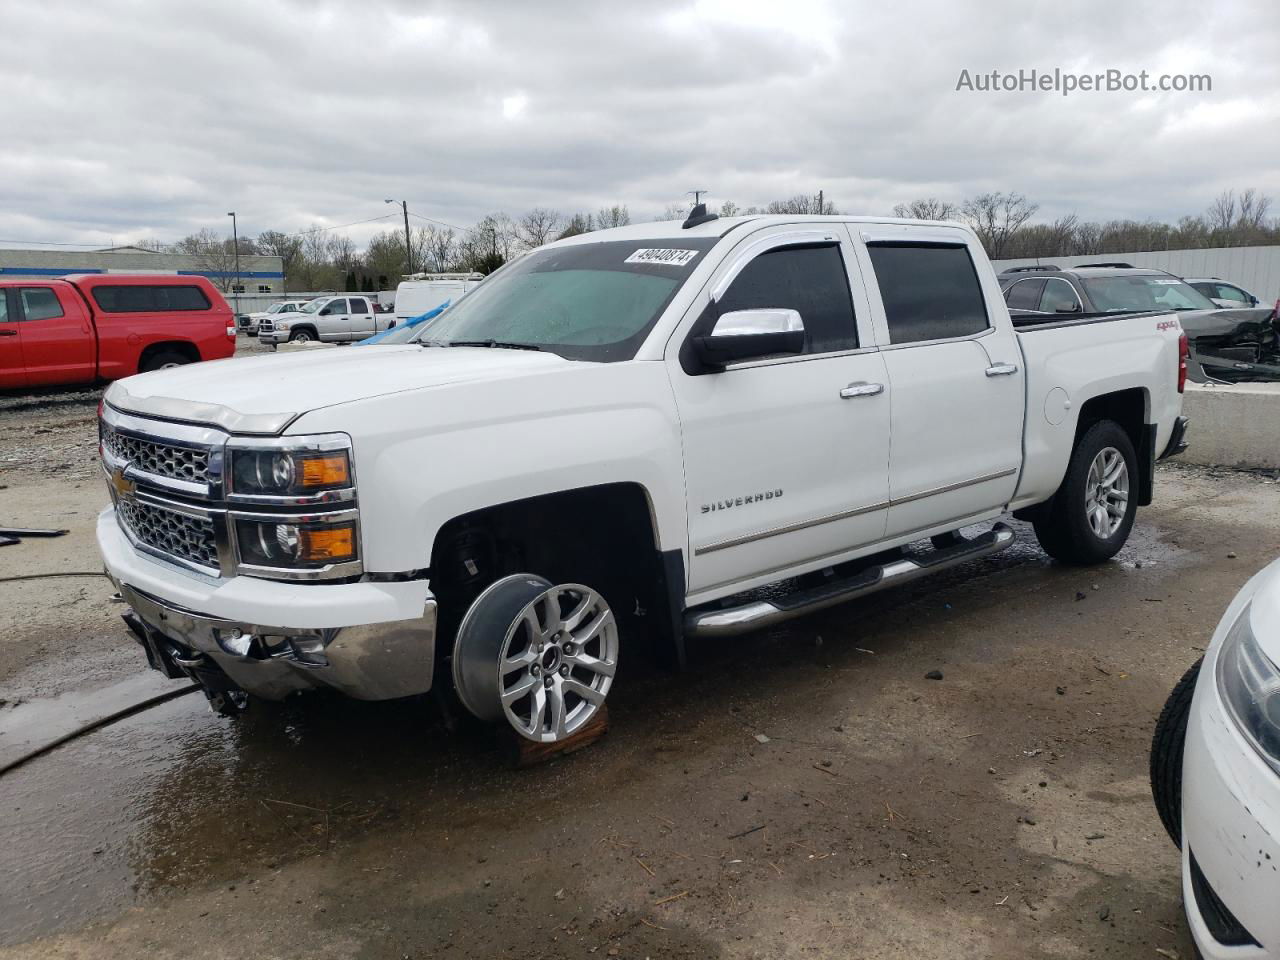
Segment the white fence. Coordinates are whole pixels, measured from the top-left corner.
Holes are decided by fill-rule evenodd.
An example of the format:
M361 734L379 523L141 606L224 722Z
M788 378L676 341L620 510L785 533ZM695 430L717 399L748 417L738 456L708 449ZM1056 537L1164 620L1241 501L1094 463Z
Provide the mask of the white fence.
M1265 304L1271 304L1280 298L1280 245L1131 252L1092 255L999 260L993 262L997 272L1009 267L1052 263L1064 267L1093 262L1126 262L1136 266L1162 269L1181 277L1214 277L1240 285L1258 297Z

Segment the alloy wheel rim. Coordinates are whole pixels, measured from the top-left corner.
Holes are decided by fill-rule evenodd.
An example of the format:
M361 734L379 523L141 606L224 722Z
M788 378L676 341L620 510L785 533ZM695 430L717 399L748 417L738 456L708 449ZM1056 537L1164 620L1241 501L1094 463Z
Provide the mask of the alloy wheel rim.
M1085 499L1086 516L1093 533L1100 539L1106 540L1111 538L1121 526L1127 513L1130 489L1128 468L1124 457L1117 448L1107 447L1098 452L1090 466L1086 480Z
M618 633L615 618L607 603L597 592L579 584L563 584L549 588L525 606L507 631L498 665L498 686L504 716L516 731L528 739L543 742L558 742L581 730L602 707L617 669Z

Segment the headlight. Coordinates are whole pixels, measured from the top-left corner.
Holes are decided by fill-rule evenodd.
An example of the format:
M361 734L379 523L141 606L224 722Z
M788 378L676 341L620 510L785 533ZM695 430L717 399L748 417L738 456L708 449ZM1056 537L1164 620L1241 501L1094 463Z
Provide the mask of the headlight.
M1263 652L1257 643L1250 626L1251 606L1246 606L1233 624L1224 640L1217 662L1217 682L1220 693L1239 729L1272 768L1280 773L1280 670Z
M233 497L312 497L328 491L346 490L354 486L349 449L312 449L304 448L284 449L231 447L228 452L230 457L230 492Z
M352 562L357 559L357 526L354 518L338 519L289 518L280 516L267 519L237 518L235 522L236 540L241 564L257 567L285 568L305 570Z

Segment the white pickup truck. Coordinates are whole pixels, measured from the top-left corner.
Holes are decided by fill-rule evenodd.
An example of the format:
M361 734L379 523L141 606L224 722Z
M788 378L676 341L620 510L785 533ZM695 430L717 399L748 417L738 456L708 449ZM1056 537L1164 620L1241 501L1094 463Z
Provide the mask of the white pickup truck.
M309 301L294 312L279 312L260 318L256 332L260 342L277 344L288 341L297 342L319 341L328 342L349 342L364 339L395 325L395 317L375 310L376 297L360 294L320 297Z
M1100 563L1124 545L1139 505L1151 502L1155 460L1183 448L1185 351L1176 316L1162 313L1034 318L1015 328L990 265L973 233L959 224L881 219L770 216L717 219L698 210L684 223L652 223L596 232L554 243L510 263L406 344L367 350L255 357L134 377L111 385L101 413L101 452L113 503L99 515L97 536L107 569L132 608L129 622L157 669L198 679L219 711L320 687L371 700L453 690L467 710L537 741L556 742L582 729L604 702L617 671L644 649L677 666L689 640L761 627L1004 549L1015 535L1005 523L967 538L959 530L1013 513L1032 522L1044 549L1064 563Z

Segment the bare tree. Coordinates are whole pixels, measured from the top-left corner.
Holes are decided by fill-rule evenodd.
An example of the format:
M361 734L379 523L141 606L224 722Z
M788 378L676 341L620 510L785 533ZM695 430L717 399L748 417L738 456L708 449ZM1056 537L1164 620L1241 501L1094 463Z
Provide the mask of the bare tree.
M661 222L686 219L689 214L690 208L688 204L680 203L669 204L654 218L656 222Z
M895 216L909 219L932 220L953 220L959 215L959 208L951 202L930 197L914 200L905 204L898 204L892 209Z
M1039 206L1018 193L993 192L980 195L963 202L961 214L977 234L990 258L995 259L1002 258L1010 237L1034 215Z
M559 239L570 237L594 231L596 227L594 219L590 214L574 213L567 221L565 227L559 234Z
M730 200L721 204L719 211L719 216L727 218L740 215L741 212L737 204Z
M820 193L813 195L799 194L785 200L776 200L769 203L763 212L771 214L795 214L806 215L810 214L833 215L839 213L833 201L825 199L824 194Z
M632 222L627 206L615 204L609 207L601 208L596 215L596 221L598 228L603 229L628 225Z
M301 240L296 236L287 235L279 231L268 230L259 235L256 242L257 247L263 254L281 257L285 289L303 289L297 286L298 279L295 275L301 252Z
M537 248L552 240L564 224L564 217L557 211L545 208L536 207L522 216L517 225L518 236L525 245L531 248Z
M426 267L435 272L443 272L449 270L457 258L457 239L454 229L431 224L416 231L415 242L421 251L422 257Z
M326 257L343 276L354 273L359 264L359 257L354 242L346 235L332 234L327 238L326 247Z
M183 238L174 244L173 251L192 256L201 271L210 274L210 279L221 292L226 293L230 292L235 280L235 269L236 259L235 246L230 237L224 237L209 228L203 228L196 233Z
M1214 199L1206 213L1206 220L1211 231L1229 231L1236 221L1236 202L1234 190L1225 190Z

